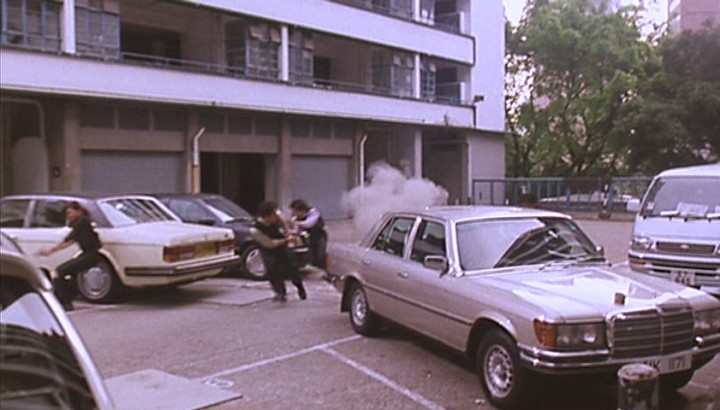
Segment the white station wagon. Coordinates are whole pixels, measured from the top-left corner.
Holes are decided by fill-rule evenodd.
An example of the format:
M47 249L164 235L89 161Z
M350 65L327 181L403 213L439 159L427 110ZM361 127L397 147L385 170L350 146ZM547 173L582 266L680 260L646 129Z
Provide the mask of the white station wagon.
M476 364L482 387L489 401L501 409L527 405L533 375L614 375L623 364L644 363L658 367L664 388L677 388L687 384L695 370L710 361L720 350L720 301L703 292L642 274L612 269L600 251L568 216L554 212L505 207L438 207L423 211L393 212L385 215L360 244L336 243L331 246L329 269L335 285L342 293L341 310L349 312L351 326L362 335L374 335L383 319L400 324L468 355Z
M97 266L77 275L78 288L83 297L92 302L105 302L117 299L124 287L134 288L188 283L216 275L226 266L237 264L234 235L231 230L183 223L155 198L138 195L125 195L110 197L93 197L71 194L40 194L36 195L16 195L4 197L0 200L0 229L20 246L31 262L47 273L52 275L59 264L71 258L80 251L76 244L46 257L39 256L38 252L63 240L70 230L66 225L63 209L70 201L77 201L87 209L102 243L102 260Z

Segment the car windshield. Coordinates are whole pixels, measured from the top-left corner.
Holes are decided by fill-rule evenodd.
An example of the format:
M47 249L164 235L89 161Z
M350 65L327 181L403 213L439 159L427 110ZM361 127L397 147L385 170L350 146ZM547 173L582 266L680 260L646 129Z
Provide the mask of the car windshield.
M648 191L643 207L640 212L640 216L664 216L697 217L702 218L709 217L716 218L720 217L720 178L714 177L703 178L699 177L675 177L673 178L662 178L657 180Z
M117 198L113 199L99 201L99 206L112 226L117 227L151 222L174 221L176 220L169 214L154 200L143 198Z
M542 263L558 260L575 260L596 257L596 249L594 245L574 222L565 219L553 218L525 218L489 221L470 221L457 224L458 250L462 269L467 271L513 266L518 266Z
M215 215L224 223L240 220L251 220L254 218L248 212L231 201L225 198L211 198L203 200L213 214Z

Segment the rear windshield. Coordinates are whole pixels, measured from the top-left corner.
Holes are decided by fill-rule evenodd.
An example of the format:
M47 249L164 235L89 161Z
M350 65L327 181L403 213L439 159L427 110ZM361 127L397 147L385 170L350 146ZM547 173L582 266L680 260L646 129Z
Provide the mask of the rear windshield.
M642 208L640 212L642 216L669 216L692 217L717 217L720 213L720 178L706 177L674 177L672 178L660 178L651 186L647 194Z
M172 221L177 220L163 209L157 201L149 199L139 198L119 198L117 199L105 200L99 201L99 207L110 222L112 226L117 227L151 222Z

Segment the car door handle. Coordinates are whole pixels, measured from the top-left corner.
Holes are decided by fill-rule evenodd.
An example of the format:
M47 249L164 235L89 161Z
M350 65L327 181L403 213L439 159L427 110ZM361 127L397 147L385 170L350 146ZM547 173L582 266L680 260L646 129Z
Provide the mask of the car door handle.
M409 274L405 272L397 272L397 275L402 278L405 279L407 279L409 276Z

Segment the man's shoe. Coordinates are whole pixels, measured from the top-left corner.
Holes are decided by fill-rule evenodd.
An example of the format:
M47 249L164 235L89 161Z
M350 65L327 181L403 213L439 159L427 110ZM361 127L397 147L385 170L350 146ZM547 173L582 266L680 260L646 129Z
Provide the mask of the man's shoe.
M275 295L273 299L273 301L282 302L286 302L287 300L287 299L286 295Z
M307 294L305 289L304 286L300 286L298 289L298 294L300 299L302 300L306 300L307 298Z

